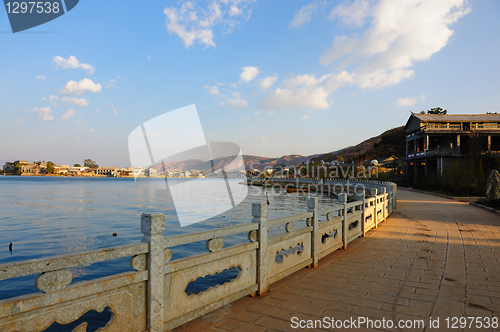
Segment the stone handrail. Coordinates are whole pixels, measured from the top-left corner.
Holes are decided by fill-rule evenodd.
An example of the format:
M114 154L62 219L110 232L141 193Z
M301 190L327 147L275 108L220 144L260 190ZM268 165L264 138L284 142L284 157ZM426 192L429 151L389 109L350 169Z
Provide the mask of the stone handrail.
M350 242L361 236L387 218L396 206L396 185L387 182L322 179L299 179L301 184L341 184L365 189L356 195L357 200L347 204L347 195L342 193L337 196L339 204L319 210L317 197L308 198L306 212L272 220L267 220L267 203L252 203L252 223L174 237L164 237L164 214L143 214L141 220L142 244L101 249L88 252L0 265L0 280L10 279L33 274L38 275L35 284L42 292L0 300L0 331L43 331L55 323L66 324L76 321L87 312L93 310L103 314L105 309L112 314L102 331L165 331L171 329L247 295L263 295L267 290L269 285L307 266L314 267L318 265L321 258L341 248L346 248ZM84 282L72 283L72 273L68 268L116 259L130 256L130 266L135 270ZM201 278L221 273L227 270L238 270L237 276L219 285L194 293L186 292L189 284ZM172 260L171 247L206 240L207 253ZM224 248L224 237L247 232L249 242ZM268 228L285 225L284 233L269 237ZM86 331L86 322L75 327L74 331ZM278 184L298 180L270 179ZM298 221L305 221L305 225L295 228Z
M14 278L30 275L38 273L42 273L91 264L140 254L144 254L148 252L148 244L144 243L145 244L128 245L89 251L76 254L54 256L47 258L27 260L27 261L11 263L0 265L0 280L4 280Z

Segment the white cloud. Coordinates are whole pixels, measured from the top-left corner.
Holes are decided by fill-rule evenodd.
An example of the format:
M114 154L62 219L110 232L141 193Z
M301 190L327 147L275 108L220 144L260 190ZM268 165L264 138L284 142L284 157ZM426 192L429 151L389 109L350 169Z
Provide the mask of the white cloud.
M260 136L259 138L261 142L265 143L266 141L267 143L267 140L265 136Z
M77 136L73 137L78 141L80 141L80 138Z
M67 95L80 95L89 92L101 92L101 84L95 83L91 80L86 78L79 82L73 81L69 81L66 85L61 91L62 94Z
M248 101L244 100L246 99L241 98L241 94L239 92L235 91L234 93L233 91L233 98L229 100L226 104L226 106L233 107L240 107L240 108L249 106L248 105Z
M4 124L0 123L0 127L1 126Z
M120 79L120 75L117 75L116 78L112 79L109 79L106 88L112 88L117 86L118 79Z
M59 97L55 95L50 95L49 97L49 101L53 106L57 107L58 105L59 104L55 101L59 100ZM44 100L46 100L45 98Z
M242 68L243 70L241 74L240 75L240 79L245 82L248 82L253 80L254 79L255 79L259 72L259 70L257 67L247 66L249 67L244 67Z
M220 92L217 86L213 86L205 85L204 89L205 88L208 89L208 93L214 95L220 95Z
M69 69L73 69L80 68L85 71L89 74L91 75L94 73L95 69L94 67L88 64L84 63L80 63L80 61L76 58L77 57L72 55L67 59L62 58L64 57L58 56L57 56L53 58L53 62L56 68Z
M62 101L66 104L68 105L73 104L79 106L88 106L89 100L82 98L77 98L71 97L73 98L67 97L63 97Z
M281 109L290 108L315 109L324 109L329 108L330 103L327 99L330 93L322 85L330 76L329 74L317 79L312 75L305 74L307 75L298 75L290 78L282 82L283 88L277 88L259 101L259 106L264 109Z
M115 115L118 115L119 113L115 108L115 106L111 103L108 104L111 106L112 110Z
M44 83L46 79L46 77L42 75L37 75L36 77L36 81L40 81L40 82Z
M401 98L397 100L397 107L404 107L402 106L408 107L414 105L416 102L417 101L416 98Z
M352 25L360 27L364 24L365 19L368 15L370 7L370 2L367 0L360 0L347 4L349 5L339 5L335 7L332 11L330 15L330 19L333 19L337 17L341 19L344 23L348 25Z
M250 122L251 121L250 118L244 118L245 123L246 122ZM1 124L0 123L0 125L1 125Z
M302 119L303 120L309 119L310 117L308 115L304 115Z
M96 112L100 112L100 109L98 108L97 107Z
M235 28L243 22L249 19L252 10L251 5L257 0L212 0L206 8L197 7L193 1L184 1L179 8L173 7L168 7L163 10L166 17L166 26L169 34L174 34L180 37L184 43L185 47L188 48L196 41L206 47L215 47L213 27L221 26L224 33L232 32Z
M152 60L152 56L150 55L148 56L147 57L148 60Z
M415 62L427 60L434 54L447 45L453 33L449 26L468 13L470 9L467 4L466 0L416 0L403 1L397 0L381 0L375 3L370 7L366 0L356 0L348 6L337 6L332 12L333 17L338 17L345 23L357 25L362 25L365 19L371 18L371 25L361 34L356 33L350 36L336 36L332 44L320 57L320 64L329 65L333 63L342 70L352 68L351 75L360 88L379 88L395 84L414 76L413 66Z
M45 121L54 122L54 118L52 115L52 110L48 107L40 108L34 107L33 109L37 115L41 118L42 121Z
M96 131L95 130L89 127L83 126L80 127L80 128L86 131L92 132Z
M418 100L422 101L426 98L424 94L422 93L421 93L417 100L417 97L407 98L401 98L397 100L397 107L406 107L413 106L417 101Z
M21 125L22 123L22 119L18 118L17 117L14 121L15 124Z
M233 107L237 107L241 108L246 107L250 104L246 100L241 98L239 96L229 100L226 104L226 106Z
M255 115L259 116L260 114L260 112L259 111L255 111Z
M290 22L289 27L298 27L310 21L313 14L317 11L317 6L315 2L309 4L302 7L299 11L295 12L292 22Z
M117 87L116 86L117 80L115 79L109 79L108 83L106 87L107 88Z
M258 83L260 87L262 90L266 90L268 89L276 82L277 78L276 76L269 76L259 80Z
M73 109L69 109L62 117L62 119L66 121L67 120L71 117L74 116L75 112Z
M335 6L330 15L330 19L340 19L342 23L364 29L347 36L336 36L331 46L318 58L321 65L334 66L336 70L317 79L314 75L294 75L282 81L279 87L269 93L259 101L259 107L266 109L300 108L309 110L329 108L331 104L330 95L339 88L348 85L356 85L362 88L379 88L399 83L414 76L414 63L426 60L447 45L453 32L449 27L470 11L466 0L410 0L406 1L394 0L353 0L349 4ZM315 6L324 5L324 2L315 1L295 14L297 19L293 26L298 26L309 20ZM398 106L411 106L418 100L414 98L403 98L397 101ZM265 88L267 81L259 80L261 88ZM422 93L419 100L424 100L426 96ZM369 26L363 27L366 22L370 22Z

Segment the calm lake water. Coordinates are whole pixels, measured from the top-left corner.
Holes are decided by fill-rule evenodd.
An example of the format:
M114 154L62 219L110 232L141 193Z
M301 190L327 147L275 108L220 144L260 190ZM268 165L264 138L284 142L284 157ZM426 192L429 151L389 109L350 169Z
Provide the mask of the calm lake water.
M156 189L164 184L165 179L146 179L137 183L130 178L29 177L0 176L0 264L63 254L68 254L95 249L127 244L139 243L141 235L140 226L140 214L145 213L164 213L166 217L165 237L252 222L251 204L255 202L266 202L266 195L262 187L247 187L241 184L242 179L230 179L233 190L249 191L247 198L233 209L203 222L184 227L180 227L172 199L166 189ZM305 212L308 194L288 194L267 188L267 193L270 202L268 215L269 219ZM74 282L92 279L108 275L131 270L127 258L72 269L74 276ZM0 299L21 295L38 291L34 285L34 275L0 282ZM201 193L194 192L187 198L196 202L197 209L202 211L217 203L223 197L227 197L227 191L223 191L208 198ZM174 259L206 251L204 242L172 248ZM246 234L225 238L226 246L247 242ZM319 196L320 207L335 204L335 200L328 196ZM9 242L13 242L13 253L8 252ZM216 179L201 179L197 181L219 181ZM180 180L170 179L174 182Z

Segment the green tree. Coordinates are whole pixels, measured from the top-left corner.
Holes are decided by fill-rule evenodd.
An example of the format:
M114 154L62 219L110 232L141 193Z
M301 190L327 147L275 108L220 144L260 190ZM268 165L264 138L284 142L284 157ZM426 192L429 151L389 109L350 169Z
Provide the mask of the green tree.
M85 159L83 163L85 168L86 167L87 167L91 169L95 169L99 167L99 165L94 161L90 159Z
M438 108L432 108L429 110L427 110L427 114L434 114L443 115L447 114L447 110L444 110L440 107L436 107Z
M53 162L49 161L47 163L47 173L49 174L53 174L55 169L55 164Z
M81 167L81 165L79 164L74 164L74 167Z
M17 162L14 166L14 174L17 175L21 175L22 172L20 168L20 164L18 163Z

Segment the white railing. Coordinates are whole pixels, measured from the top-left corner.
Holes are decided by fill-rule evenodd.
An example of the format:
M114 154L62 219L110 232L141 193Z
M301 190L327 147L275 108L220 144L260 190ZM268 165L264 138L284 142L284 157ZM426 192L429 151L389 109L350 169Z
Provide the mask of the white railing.
M54 323L65 324L73 322L90 310L101 312L107 308L113 315L102 331L163 331L171 329L247 295L261 295L265 293L269 285L306 266L315 267L321 258L340 248L346 248L350 242L361 236L387 218L396 206L396 185L390 182L323 179L301 179L292 182L310 186L319 186L341 184L347 187L360 188L356 201L347 203L347 194L338 194L338 205L318 210L318 197L309 198L304 213L272 220L267 220L267 203L252 203L252 222L247 224L174 237L164 237L164 214L142 214L141 221L142 243L81 253L0 265L0 281L34 274L38 275L35 283L40 292L0 301L0 331L43 331ZM130 266L135 270L93 280L71 284L72 274L68 268L116 259L130 256ZM196 294L187 294L186 289L189 283L198 279L217 274L232 268L240 269L239 275L230 281ZM199 241L206 241L207 253L173 260L170 248ZM247 232L249 242L225 248L223 237ZM286 229L284 233L274 236L268 236L268 228L282 226ZM86 323L82 323L73 331L85 331ZM290 180L272 179L267 181L283 184ZM264 179L252 179L253 183Z

